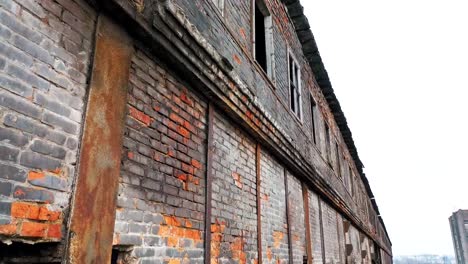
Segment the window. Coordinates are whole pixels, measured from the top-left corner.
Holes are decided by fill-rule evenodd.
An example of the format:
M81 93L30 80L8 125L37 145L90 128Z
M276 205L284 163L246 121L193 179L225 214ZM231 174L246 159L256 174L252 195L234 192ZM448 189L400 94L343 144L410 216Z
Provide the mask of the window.
M341 158L339 146L337 142L335 142L335 159L336 167L335 165L336 171L336 175L337 173L338 177L342 178L341 171Z
M289 58L289 71L290 103L290 107L291 109L300 120L302 119L301 99L300 78L300 71L297 63L290 53Z
M311 94L310 96L311 114L311 119L312 135L312 139L314 144L317 144L316 126L316 117L317 107L314 99Z
M218 9L221 13L221 15L224 15L224 0L212 0L212 1L214 4Z
M254 25L253 29L254 33L254 37L253 41L254 45L254 57L257 62L267 75L272 79L274 79L273 72L274 74L273 67L274 60L272 59L273 53L272 26L272 19L268 9L264 3L260 0L254 0L254 12L253 17Z
M324 124L325 128L325 156L326 160L330 163L331 162L330 155L330 133L328 125L326 123Z
M351 196L354 196L354 190L355 178L354 173L351 169L349 165L347 165L348 174L350 178L350 192Z

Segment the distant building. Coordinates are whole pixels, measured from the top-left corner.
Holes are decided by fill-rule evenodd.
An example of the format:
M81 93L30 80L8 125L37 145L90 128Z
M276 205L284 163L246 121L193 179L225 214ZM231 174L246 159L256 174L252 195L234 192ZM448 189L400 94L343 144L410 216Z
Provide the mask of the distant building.
M396 264L455 264L456 262L454 257L453 256L441 255L436 255L425 254L421 255L417 255L395 256L392 263Z
M451 217L449 218L452 236L457 264L468 264L468 210L460 210L454 213L453 213Z

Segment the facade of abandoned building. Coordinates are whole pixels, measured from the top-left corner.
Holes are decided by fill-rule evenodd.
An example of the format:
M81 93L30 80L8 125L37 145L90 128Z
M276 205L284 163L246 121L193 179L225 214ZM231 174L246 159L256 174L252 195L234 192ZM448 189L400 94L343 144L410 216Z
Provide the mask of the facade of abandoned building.
M464 264L468 263L468 210L459 210L453 213L449 219L452 236L453 244L454 246L455 256L457 264Z
M0 0L0 263L119 263L210 264L305 263L392 263L391 243L353 142L351 134L327 76L299 0Z

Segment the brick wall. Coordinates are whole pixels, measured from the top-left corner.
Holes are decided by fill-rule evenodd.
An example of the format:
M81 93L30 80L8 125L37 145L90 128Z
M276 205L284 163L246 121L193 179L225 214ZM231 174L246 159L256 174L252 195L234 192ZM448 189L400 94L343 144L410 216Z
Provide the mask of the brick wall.
M321 228L322 230L320 216L319 197L313 192L309 188L308 192L309 202L309 217L311 233L312 255L314 264L323 264L322 249L322 241Z
M146 49L151 43L137 43L130 71L127 112L124 135L113 245L116 252L139 263L203 263L205 220L211 233L211 263L224 264L229 262L254 264L258 262L257 233L257 200L261 201L262 257L265 263L288 264L290 252L294 263L301 263L306 254L305 225L309 224L311 228L313 263L341 263L345 261L345 239L342 216L309 189L310 223L305 223L301 181L288 171L283 160L278 160L270 150L262 146L260 165L261 186L256 186L256 139L225 113L230 109L215 109L212 175L212 219L205 219L206 202L207 108L208 96L201 95L208 88L186 82L185 77L174 73L171 62L162 61ZM84 0L46 0L24 1L0 0L0 241L24 239L28 242L60 242L53 244L41 244L23 248L28 252L22 254L18 242L10 248L0 243L0 262L23 255L19 262L60 262L64 254L63 243L74 180L87 91L95 25L97 14ZM278 0L265 1L272 14L276 64L274 87L252 62L250 40L250 1L226 0L225 16L211 15L213 7L209 1L173 0L210 43L232 63L235 71L267 113L280 127L267 127L274 133L286 128L290 142L300 157L305 159L351 209L356 212L356 204L331 166L323 158L324 142L312 147L308 96L309 88L317 100L323 117L317 125L319 138L324 138L323 127L326 120L341 147L344 144L328 107L301 52L300 45L283 4ZM287 67L288 47L301 64L304 118L302 123L295 119L288 106ZM359 231L351 227L350 240L354 248L360 247ZM253 122L260 122L254 115L247 103L243 110L250 114ZM146 5L145 16L157 5ZM289 208L290 235L288 231L286 206ZM285 193L285 174L289 190Z
M325 158L326 151L324 140L325 121L330 129L331 143L330 156L335 159L335 140L339 145L344 158L356 175L359 175L345 144L329 107L302 52L302 48L289 15L282 1L278 0L266 0L265 5L269 8L273 22L273 36L275 68L274 80L268 80L260 68L255 65L252 52L246 48L245 40L241 32L251 18L250 1L237 1L235 9L230 1L225 1L225 16L211 15L214 10L210 1L203 1L173 0L174 4L180 7L191 23L201 32L203 36L219 53L230 61L240 78L254 94L256 98L268 114L281 128L286 130L293 146L315 169L320 177L327 181L353 211L357 211L356 197L352 197L346 190L343 179L338 177L333 166L334 160L329 163ZM301 70L301 76L303 120L299 122L290 109L289 104L288 71L287 63L289 50L299 62ZM318 143L315 147L312 142L312 130L310 104L310 94L312 94L318 106L320 114L316 118L316 132L318 136ZM362 218L365 224L369 223L368 219ZM246 29L245 34L252 33Z
M187 258L193 263L202 263L203 257L204 205L206 141L206 104L202 98L177 79L151 56L146 55L142 48L138 47L132 60L130 74L128 100L128 112L124 137L124 149L122 155L122 167L119 190L114 239L114 245L131 247L131 256L140 259L142 263L153 263L157 261L173 264L186 263Z
M291 229L292 252L293 254L293 263L298 264L303 264L304 256L307 256L306 249L306 239L305 216L305 211L302 190L301 182L295 177L288 172L288 201L289 217Z
M335 210L325 203L322 203L322 215L323 231L323 235L325 254L325 263L343 263L341 250L343 250L341 243L342 239L339 235L338 225L343 224L339 220L337 214Z
M211 244L211 264L235 263L240 264L254 264L257 258L257 226L256 203L256 178L255 155L255 143L247 135L237 128L227 119L216 113L214 124L214 143L213 162L212 207L211 230L212 239Z
M68 213L70 195L74 178L87 83L96 16L96 12L83 1L64 0L24 1L0 0L0 240L10 239L14 240L26 238L30 241L59 241L63 238L65 231L64 223Z
M284 168L266 151L262 151L261 156L261 184L260 186L262 203L261 207L262 243L263 263L279 263L283 264L288 263L289 259L288 246L288 237L286 213L285 178Z

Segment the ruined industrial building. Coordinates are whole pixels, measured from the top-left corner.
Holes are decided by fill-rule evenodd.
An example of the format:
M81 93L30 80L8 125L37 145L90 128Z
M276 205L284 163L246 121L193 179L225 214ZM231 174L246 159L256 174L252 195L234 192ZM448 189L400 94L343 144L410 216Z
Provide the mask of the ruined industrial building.
M105 263L210 264L392 263L391 243L344 116L327 75L299 0L0 0L0 263Z

